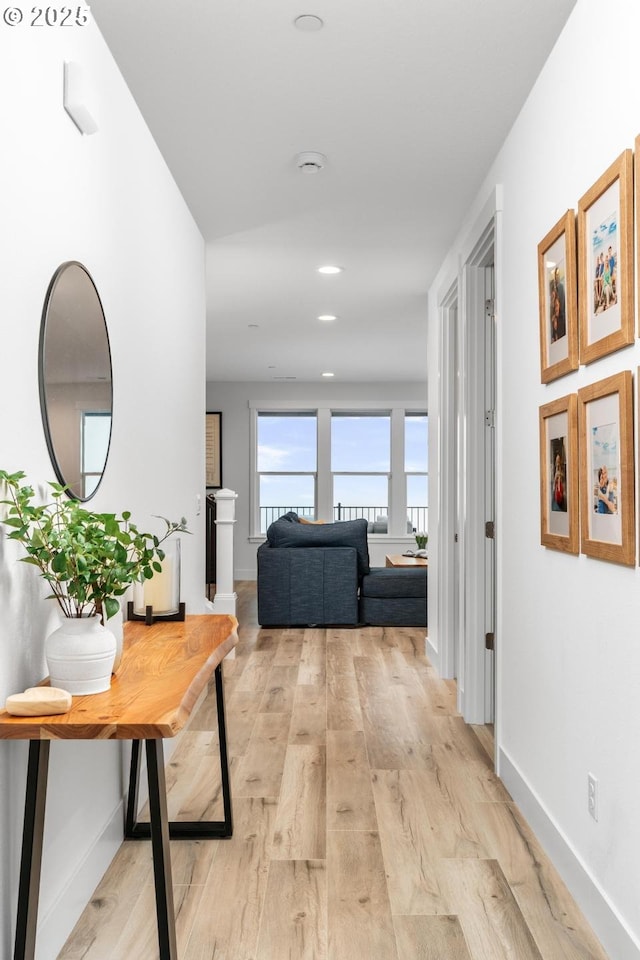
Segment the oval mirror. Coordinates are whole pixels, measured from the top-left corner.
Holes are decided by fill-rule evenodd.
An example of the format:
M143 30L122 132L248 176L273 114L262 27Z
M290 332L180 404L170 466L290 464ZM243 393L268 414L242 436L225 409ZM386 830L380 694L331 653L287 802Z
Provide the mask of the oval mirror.
M61 265L52 276L44 303L40 335L39 356L39 379L41 408L46 439L53 466L59 482L66 486L71 497L84 501L94 495L102 479L108 456L112 418L112 377L111 356L107 328L101 301L90 274L80 262L70 261Z

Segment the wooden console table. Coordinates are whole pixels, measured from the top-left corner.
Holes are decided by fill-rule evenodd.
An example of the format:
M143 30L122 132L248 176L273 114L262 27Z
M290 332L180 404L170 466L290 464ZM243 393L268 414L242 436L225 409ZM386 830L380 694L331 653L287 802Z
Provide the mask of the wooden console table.
M34 960L35 947L50 740L74 740L121 739L134 741L127 817L126 836L133 838L149 837L152 841L160 960L177 960L169 838L173 837L230 837L232 826L221 664L225 655L238 643L236 618L225 615L188 616L184 622L158 622L149 628L142 622L126 622L123 660L108 692L74 697L71 709L67 714L39 718L11 716L0 710L0 739L21 739L30 740L14 960ZM216 823L172 823L168 822L162 739L175 736L187 723L214 673L216 682L224 820ZM148 824L136 823L140 744L144 740L146 748L150 819Z

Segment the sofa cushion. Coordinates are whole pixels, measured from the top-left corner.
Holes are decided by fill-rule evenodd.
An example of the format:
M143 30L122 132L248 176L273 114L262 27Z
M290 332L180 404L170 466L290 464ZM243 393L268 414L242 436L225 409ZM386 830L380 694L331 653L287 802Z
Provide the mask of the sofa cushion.
M285 626L319 624L355 625L358 621L358 591L357 558L355 548L308 548L299 550L277 549L263 543L257 550L258 570L257 594L258 598L258 622L263 626Z
M359 601L360 623L375 626L396 626L427 627L427 600L426 596L421 597L385 598L361 596Z
M405 568L372 568L369 574L363 578L361 586L361 595L368 597L375 597L383 599L398 598L419 598L426 597L427 591L427 567Z
M370 572L367 536L367 520L361 519L316 525L292 522L279 518L270 525L267 531L267 542L273 547L354 547L357 553L358 563L358 576L362 577Z

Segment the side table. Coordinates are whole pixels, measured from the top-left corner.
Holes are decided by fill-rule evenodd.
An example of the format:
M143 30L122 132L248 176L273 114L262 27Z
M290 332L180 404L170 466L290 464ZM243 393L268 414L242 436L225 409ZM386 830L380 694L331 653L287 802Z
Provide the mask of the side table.
M150 837L152 843L160 960L177 960L169 838L173 836L230 836L232 828L221 665L224 657L238 642L236 617L228 615L188 616L184 622L158 622L149 627L142 622L126 622L122 662L109 690L101 694L74 697L70 712L62 715L42 717L14 717L0 710L0 739L23 739L30 740L14 960L34 960L50 742L56 739L73 740L123 739L135 741L127 816L127 835L139 838ZM175 736L186 724L215 672L225 820L214 824L170 824L168 820L162 739ZM136 824L140 740L145 742L149 791L150 823Z
M401 554L393 554L385 556L385 566L388 567L398 568L403 567L424 567L428 566L428 558L407 557Z

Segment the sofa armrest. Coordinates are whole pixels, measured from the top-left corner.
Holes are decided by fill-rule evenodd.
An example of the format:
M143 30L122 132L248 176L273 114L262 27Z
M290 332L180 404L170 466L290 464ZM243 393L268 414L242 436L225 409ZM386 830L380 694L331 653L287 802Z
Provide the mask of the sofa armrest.
M262 544L257 552L258 621L262 626L325 624L358 624L358 576L357 553L354 547L272 547Z

